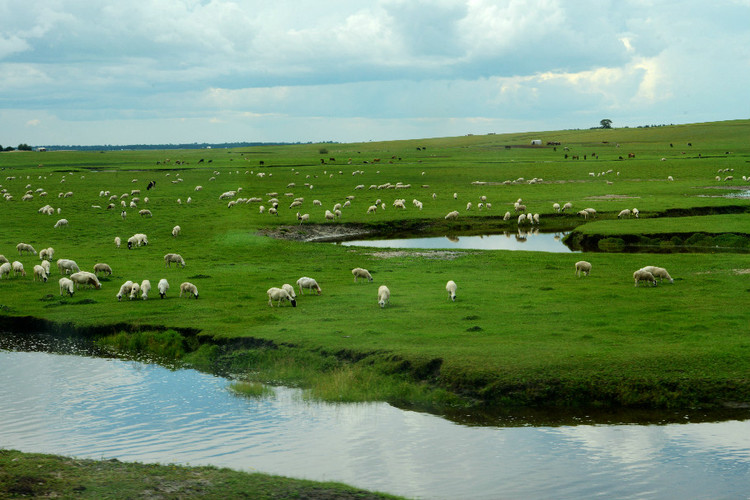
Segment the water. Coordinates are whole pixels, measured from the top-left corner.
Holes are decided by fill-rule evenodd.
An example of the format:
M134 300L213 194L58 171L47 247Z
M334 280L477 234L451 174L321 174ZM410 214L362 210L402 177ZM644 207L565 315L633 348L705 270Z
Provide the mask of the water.
M170 370L153 364L82 356L0 350L0 447L25 451L60 454L85 458L217 466L311 479L340 481L360 487L413 497L434 499L571 498L747 498L750 487L750 421L656 425L588 425L545 427L486 427L460 425L432 415L400 410L386 404L323 404L303 401L298 390L277 388L274 397L260 400L237 397L228 391L229 380L189 370Z
M507 232L500 234L473 236L451 236L435 237L344 241L337 243L346 246L362 246L384 248L454 249L499 250L520 250L562 253L574 252L561 242L568 233L542 233L537 230L529 231L520 230L513 233Z

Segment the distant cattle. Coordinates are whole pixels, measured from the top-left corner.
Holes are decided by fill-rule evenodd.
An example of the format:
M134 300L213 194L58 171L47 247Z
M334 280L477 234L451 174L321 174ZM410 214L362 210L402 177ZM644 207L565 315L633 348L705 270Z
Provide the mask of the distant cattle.
M628 158L635 158L635 154L633 153L628 153Z
M147 186L147 190L149 190L155 186L155 181L153 180L149 182Z

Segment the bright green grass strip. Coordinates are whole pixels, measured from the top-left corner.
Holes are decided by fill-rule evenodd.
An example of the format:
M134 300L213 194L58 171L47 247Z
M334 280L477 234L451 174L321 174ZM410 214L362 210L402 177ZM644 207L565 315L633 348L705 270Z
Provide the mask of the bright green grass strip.
M750 234L750 214L724 214L719 215L684 217L668 217L596 221L577 227L576 231L589 235L661 234L690 233L700 232L713 234L722 233L735 233Z

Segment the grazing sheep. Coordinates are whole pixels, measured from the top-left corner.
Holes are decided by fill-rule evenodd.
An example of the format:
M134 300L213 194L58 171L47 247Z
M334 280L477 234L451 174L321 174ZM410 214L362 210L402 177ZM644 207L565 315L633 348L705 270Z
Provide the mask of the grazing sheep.
M48 278L47 273L42 265L35 265L33 268L33 280L36 281L38 277L40 281L46 282Z
M518 216L517 223L519 225L526 221L527 217L526 214L523 213Z
M75 261L68 259L58 259L57 263L56 263L61 275L71 273L75 273L80 271L79 267Z
M160 279L157 286L159 292L160 298L164 299L166 295L166 293L169 288L169 284L167 280L165 279Z
M510 220L511 216L512 216L510 212L508 211L504 214L503 220L506 220L504 221Z
M449 212L445 217L446 220L454 220L458 218L459 214L459 212L457 211L451 211L453 212Z
M575 263L575 274L578 278L582 275L589 276L592 266L590 262L584 261L579 261Z
M43 249L39 252L39 256L41 260L46 260L51 261L54 254L54 249L51 247Z
M580 210L582 211L577 212L577 215L583 216L585 218L583 219L588 219L589 215L589 212L584 210Z
M291 298L296 299L296 294L293 286L287 283L283 284L281 288L287 292Z
M94 273L97 274L100 272L107 275L111 275L112 274L112 270L110 266L105 263L96 263L94 266Z
M572 205L569 201L562 206L562 207L560 211L561 213L565 211L567 209L572 209Z
M591 217L595 217L597 212L596 211L595 209L591 208L585 208L583 211L587 212Z
M150 210L146 209L143 209L139 210L139 215L144 216L152 217L152 214Z
M378 302L381 308L384 308L387 303L389 303L390 295L390 291L388 287L384 285L381 285L378 290Z
M138 299L137 298L140 291L140 285L136 282L132 285L129 297L130 300Z
M354 281L357 282L357 277L366 279L370 282L374 281L371 275L368 270L361 268L358 267L353 269L351 271L354 276Z
M301 277L296 283L300 291L300 294L303 295L303 287L312 290L314 288L319 296L322 292L321 288L318 284L315 279L307 277Z
M182 266L184 268L186 264L183 258L178 254L173 253L169 253L164 256L165 267L171 267L171 263L175 263Z
M473 206L471 202L468 202L466 206L466 211L470 211L472 209L472 205Z
M50 262L46 260L42 260L40 265L41 265L42 269L43 267L45 271L48 277L50 274Z
M121 301L122 296L127 295L129 295L134 284L133 281L129 280L124 283L121 286L116 296L119 302L120 301Z
M633 208L632 211L633 214L635 218L639 218L639 210L637 208Z
M276 300L277 302L277 306L280 306L282 300L286 300L290 302L293 307L296 307L296 300L290 296L286 290L282 288L273 287L267 290L267 294L269 299L269 306L273 307L273 301Z
M454 301L455 303L457 286L456 283L452 280L451 280L447 282L446 287L446 291L448 292L450 300Z
M309 221L309 219L310 215L308 213L304 214L299 214L301 213L297 212L297 218L300 222L300 225L305 222Z
M198 291L196 286L189 282L183 282L180 286L180 296L181 298L184 292L189 299L191 293L197 300L198 296Z
M633 276L635 284L634 286L638 286L639 282L644 281L649 281L654 285L652 286L657 286L657 282L652 273L641 269L634 272Z
M373 213L377 211L377 205L372 205L368 207L367 213Z
M84 271L80 271L70 275L70 279L76 283L76 288L78 288L78 285L85 285L92 286L96 289L100 289L101 285L97 278L95 274L88 272Z
M560 207L559 203L553 203L553 209L554 211L559 213L561 211L561 207Z
M9 263L9 261L5 256L0 254L0 264L5 263Z
M12 269L14 273L14 276L18 276L20 273L22 277L26 277L26 273L23 267L23 264L19 261L16 261L12 262Z
M56 228L69 225L68 224L68 220L63 218L64 219L59 219L54 226L54 228Z
M175 225L177 226L174 226L171 233L173 237L177 237L181 232L181 228L179 225Z
M630 209L625 209L621 211L620 211L617 217L619 218L626 217L630 217L632 212L631 211Z
M74 294L75 290L74 286L74 282L68 278L64 277L59 279L59 283L60 295L63 296L67 292L71 298Z
M660 267L652 266L647 266L640 269L649 272L656 278L660 278L660 282L665 279L672 283L674 282L673 278L669 274L666 269Z
M9 279L10 275L10 272L12 268L11 263L7 262L5 262L0 265L0 278L1 280L3 276L7 275Z
M37 255L37 251L29 244L23 243L19 243L16 248L21 256L23 252L28 252L34 254L32 255Z
M121 244L121 240L119 236L114 238L114 242L116 246L116 248L120 248Z

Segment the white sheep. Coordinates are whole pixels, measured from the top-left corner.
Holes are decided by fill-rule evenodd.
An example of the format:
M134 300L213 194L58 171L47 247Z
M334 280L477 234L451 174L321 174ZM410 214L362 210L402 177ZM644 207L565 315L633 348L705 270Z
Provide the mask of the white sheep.
M592 266L590 262L584 261L579 261L575 263L575 274L578 278L582 275L589 276Z
M141 290L141 297L144 301L148 299L148 293L150 292L151 288L150 280L146 279L144 280L143 280L140 286Z
M561 213L565 211L567 209L572 209L572 205L570 202L566 202L562 207L560 211Z
M46 260L51 261L54 254L54 249L51 247L43 249L39 252L39 256L41 260Z
M673 278L669 274L665 268L653 266L646 266L640 269L649 272L656 278L660 278L660 281L665 279L672 283L674 282Z
M617 217L619 218L626 217L630 217L632 212L631 211L630 209L625 209L621 211L620 211Z
M354 277L354 281L357 282L357 278L361 278L366 279L370 282L374 281L371 275L368 270L361 268L358 267L351 270L352 273Z
M44 268L45 272L49 277L50 273L50 262L46 260L42 260L40 265Z
M171 263L175 263L182 266L184 268L186 265L184 260L181 255L174 253L169 253L164 256L165 267L171 267Z
M60 295L63 296L67 292L71 298L74 294L75 290L74 286L74 282L68 278L64 277L59 279L59 283Z
M459 214L459 212L457 211L451 211L453 212L449 212L445 217L446 220L454 220L458 218Z
M466 211L470 211L472 209L472 205L473 206L471 202L468 202L466 206Z
M140 291L140 285L136 282L132 285L129 297L130 300L133 300L137 298Z
M322 292L321 288L315 279L307 277L301 277L296 283L300 291L300 294L303 295L303 287L312 290L314 288L319 296Z
M131 294L130 293L134 282L129 280L124 283L121 286L116 296L119 302L120 301L122 297L122 296Z
M34 249L32 245L24 243L19 243L16 247L20 255L24 252L28 252L34 254L32 255L37 255L37 251Z
M293 286L289 284L285 283L286 284L283 284L281 288L287 292L292 299L296 299L296 294Z
M114 238L114 242L116 246L116 248L120 248L121 244L121 238L118 236Z
M150 210L146 209L143 209L139 210L139 215L144 216L152 217L152 214Z
M384 285L381 285L378 290L378 302L381 308L384 308L387 303L389 303L390 295L390 291L388 287Z
M183 297L182 296L184 292L188 298L192 295L197 299L199 295L198 292L197 287L193 284L189 282L183 282L180 286L180 293L179 297Z
M37 282L37 278L42 281L46 282L48 278L47 273L42 265L35 265L33 268L33 280Z
M448 292L450 300L455 301L456 297L456 293L457 287L456 283L452 280L451 280L447 282L446 287L446 291Z
M23 267L23 264L19 261L15 261L13 262L12 263L12 269L16 278L20 273L24 278L26 275L26 273Z
M302 214L301 215L298 211L297 213L297 218L300 222L300 225L305 222L309 221L309 219L310 215L308 213Z
M5 263L9 263L9 261L5 256L0 254L0 264Z
M639 282L643 281L647 281L652 282L653 286L657 286L657 282L652 273L649 272L642 269L639 269L633 273L633 276L635 284L634 286L638 286Z
M11 263L7 262L3 262L5 263L0 264L0 279L2 279L2 277L7 275L9 279L10 278L10 274L12 267Z
M78 288L78 285L85 285L92 286L96 289L100 289L101 285L97 278L95 274L85 271L80 271L70 275L70 279L76 284L76 288Z
M169 284L167 280L163 278L158 282L158 283L157 287L160 295L160 298L164 299L166 295L166 293L169 288Z
M509 221L512 216L511 213L509 211L505 211L507 212L504 214L503 220L507 221L508 219Z
M108 264L104 263L96 263L94 266L94 273L97 274L101 272L102 273L107 275L111 275L112 274L112 270L110 266Z
M282 288L272 287L267 290L267 294L269 299L269 306L273 307L273 300L277 301L277 306L280 306L282 300L286 300L290 302L293 307L296 307L296 300L290 296L286 290Z
M632 211L633 214L635 218L639 218L639 210L637 208L633 208Z
M80 270L76 262L72 260L68 259L58 259L56 264L61 275L71 273L79 272Z
M553 203L553 210L558 213L561 211L561 207L560 207L559 203Z

